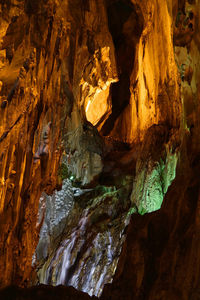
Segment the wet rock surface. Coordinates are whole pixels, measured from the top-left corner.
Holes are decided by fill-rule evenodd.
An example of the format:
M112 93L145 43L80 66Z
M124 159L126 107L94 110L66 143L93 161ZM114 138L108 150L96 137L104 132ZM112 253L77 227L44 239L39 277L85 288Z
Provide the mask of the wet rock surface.
M68 215L72 209L74 204L74 197L72 187L70 180L65 179L62 185L62 189L59 191L54 191L52 196L49 196L46 194L44 192L40 199L39 208L39 212L37 226L41 226L40 233L40 238L36 249L36 253L34 254L35 260L33 263L33 265L38 261L45 261L47 258L49 252L52 248L55 241L58 236L62 234L64 228L66 223L66 219Z
M122 246L126 236L125 231L129 221L130 217L127 213L129 208L126 198L128 194L126 189L118 190L113 190L113 188L99 187L94 190L82 191L82 195L76 196L80 191L75 190L75 204L68 217L65 221L65 228L60 232L59 239L52 244L46 262L37 255L38 271L37 271L39 283L55 285L67 285L72 286L79 290L86 292L90 295L100 296L102 292L105 283L111 282L120 256ZM45 242L45 237L42 236L45 232L41 230L41 243Z

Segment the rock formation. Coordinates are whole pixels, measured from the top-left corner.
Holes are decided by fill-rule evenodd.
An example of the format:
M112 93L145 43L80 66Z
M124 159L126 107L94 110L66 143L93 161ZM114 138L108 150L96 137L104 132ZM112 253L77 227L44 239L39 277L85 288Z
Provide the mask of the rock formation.
M67 291L76 299L88 297L70 288L32 287L38 283L72 285L77 289L105 299L186 299L195 300L200 298L199 280L200 276L200 207L199 184L200 154L200 36L200 0L34 0L0 0L0 250L0 286L7 289L2 292L5 297L9 296L9 285L15 285L25 289L14 288L15 297L35 297L36 293L56 299L56 289L61 295Z

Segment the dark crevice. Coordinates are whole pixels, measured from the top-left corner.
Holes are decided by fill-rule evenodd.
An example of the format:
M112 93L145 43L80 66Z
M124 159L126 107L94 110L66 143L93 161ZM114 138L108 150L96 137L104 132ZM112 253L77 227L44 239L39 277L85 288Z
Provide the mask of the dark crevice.
M12 5L12 1L10 0L0 0L0 3L2 7L2 11L4 12L4 10L10 10L10 9Z
M116 120L125 108L129 103L130 97L130 76L133 69L135 57L135 53L136 45L138 41L142 31L142 27L141 22L134 6L131 1L123 0L116 1L108 1L107 10L108 20L108 24L110 32L112 36L115 49L116 60L119 80L118 82L112 84L110 90L112 101L112 112L110 116L103 126L101 131L103 135L108 135L112 130L114 126Z
M4 132L0 138L0 143L6 138L9 133L13 128L21 119L23 115L24 114L20 114L20 115L15 122L8 130Z
M30 15L37 14L39 9L40 3L40 1L36 0L37 1L25 0L24 9L26 13L26 14Z
M87 31L87 44L88 50L91 55L93 55L95 51L95 47L94 34L88 30Z
M49 46L51 39L52 34L53 24L54 19L52 15L49 20L48 31L46 42L45 58L46 58L48 53L49 53Z

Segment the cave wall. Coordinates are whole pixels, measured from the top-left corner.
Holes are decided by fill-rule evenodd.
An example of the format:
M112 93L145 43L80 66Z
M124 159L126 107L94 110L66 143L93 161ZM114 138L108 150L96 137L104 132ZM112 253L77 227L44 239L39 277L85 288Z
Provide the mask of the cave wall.
M175 58L180 75L177 82L179 85L182 104L182 123L180 132L181 138L180 150L177 169L176 170L176 177L165 196L164 201L160 210L144 216L132 215L132 219L129 225L127 239L118 266L113 283L105 287L102 297L102 299L199 299L200 295L199 282L200 275L199 260L200 246L199 223L199 190L200 184L198 176L199 170L199 155L200 145L198 141L199 131L199 72L200 68L199 63L199 9L200 5L199 1L178 2L173 8L173 41Z
M200 240L199 229L199 180L196 180L196 171L186 168L184 172L178 173L177 181L175 180L165 198L162 208L158 211L142 216L133 215L131 222L128 229L127 239L123 249L120 261L112 285L107 285L104 289L102 299L170 299L174 300L179 299L199 299L200 294L199 283L200 270L199 263ZM191 178L191 182L188 178L188 174L185 173L190 172Z
M39 200L42 193L51 194L55 188L61 188L60 167L61 162L67 166L69 172L84 187L94 188L97 184L121 187L128 184L126 214L154 212L143 217L133 215L114 283L106 288L102 297L113 299L186 299L197 299L199 272L199 237L198 233L199 219L198 173L199 167L199 96L200 54L199 23L200 1L183 1L95 0L36 1L0 0L0 37L0 175L1 179L0 222L0 286L14 284L22 286L31 285L32 267L32 257L36 248L43 219L37 223Z
M44 12L48 15L40 15L40 20L33 14L40 10L39 6L30 9L29 3L1 1L1 68L0 72L1 82L1 205L1 250L1 285L7 285L13 282L19 284L27 280L30 272L33 248L37 245L38 230L36 226L36 221L39 197L43 189L50 191L56 184L56 165L59 158L59 149L58 140L62 126L60 126L60 119L62 115L61 105L64 100L60 99L55 103L57 93L55 88L51 89L57 83L57 76L52 76L49 68L53 63L53 55L47 52L41 55L48 33L48 26L49 18L47 8ZM57 133L51 123L59 124ZM50 63L48 69L44 65L48 58ZM56 74L60 72L55 63ZM48 96L47 89L51 90L51 96ZM53 42L55 44L56 33Z
M93 152L92 157L86 153L86 159L93 169L84 176L81 172L82 168L81 153L84 149L79 144L79 139L84 138L82 124L86 122L84 98L99 89L103 89L116 79L114 52L111 37L108 30L105 9L101 2L61 1L1 1L1 67L0 71L1 91L1 135L0 140L1 146L1 250L1 285L7 285L13 283L21 285L30 280L29 275L31 271L31 261L38 239L38 235L41 225L37 223L38 205L41 192L51 193L61 182L57 177L60 158L64 150L68 151L63 145L63 141L69 143L71 152L76 152L77 157L71 170L77 170L77 177L82 176L84 182L88 182L103 169L99 154L100 150ZM77 138L72 135L78 131ZM97 162L93 168L93 161Z
M123 101L124 106L120 107L120 115L112 129L112 135L127 142L140 141L144 138L145 131L154 124L165 124L171 127L177 128L180 126L181 110L177 70L173 50L173 11L175 4L170 1L132 1L133 5L133 10L128 19L124 22L121 35L123 35L124 40L117 41L115 46L118 64L119 73L123 78L123 68L125 73L129 76L128 89L130 94ZM126 97L123 84L121 84L119 79L119 84L123 88L121 98ZM117 27L113 34L114 45L115 43L115 38ZM119 19L119 20L122 13L119 9ZM116 94L114 100L116 101Z

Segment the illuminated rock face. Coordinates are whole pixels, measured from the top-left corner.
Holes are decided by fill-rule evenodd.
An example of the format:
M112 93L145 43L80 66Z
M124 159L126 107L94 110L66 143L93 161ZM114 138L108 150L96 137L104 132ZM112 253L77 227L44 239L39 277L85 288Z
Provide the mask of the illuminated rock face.
M198 299L199 259L199 182L198 178L200 146L199 97L200 60L199 19L200 10L198 1L107 0L21 1L0 1L0 171L0 249L0 285L5 286L13 283L21 286L30 285L37 281L31 266L33 255L38 244L36 262L40 282L55 284L72 284L77 288L99 296L105 283L111 282L121 253L115 281L103 291L103 299L141 299ZM60 181L70 179L74 187L75 204L67 218L61 203L67 201L63 194L66 188ZM132 221L129 226L127 241L121 250L125 236L127 221L133 212ZM38 243L41 227L46 237ZM42 191L49 197L47 202L42 202ZM48 246L42 254L42 243L46 239ZM54 189L62 189L52 196ZM149 215L139 216L149 212L155 212ZM51 227L45 231L44 225ZM52 217L48 224L48 216Z
M156 125L156 127L150 127L147 131L145 136L143 145L141 149L141 153L137 162L136 167L136 175L134 180L132 193L131 198L132 202L136 205L138 212L142 215L146 213L151 212L158 210L161 206L165 195L169 187L176 176L176 169L178 157L177 151L172 150L177 148L175 144L177 141L172 138L167 141L166 135L167 131L166 128L161 125ZM153 150L156 153L152 153ZM170 136L170 131L168 133Z
M54 243L50 242L49 257L39 255L42 249L36 250L36 256L38 264L38 279L39 283L53 285L65 285L72 286L79 290L86 292L91 296L93 295L100 296L103 290L104 284L112 282L112 279L115 272L121 251L122 246L125 239L125 231L126 227L129 222L130 216L126 214L128 208L125 200L123 199L122 194L126 195L125 190L120 190L109 191L109 189L98 187L100 189L84 191L85 196L79 196L79 199L74 199L74 207L69 215L66 214L65 227L60 230L60 236L53 235L49 234L51 240L54 236ZM41 244L48 235L43 229L39 244ZM95 193L99 195L96 198L94 195Z

